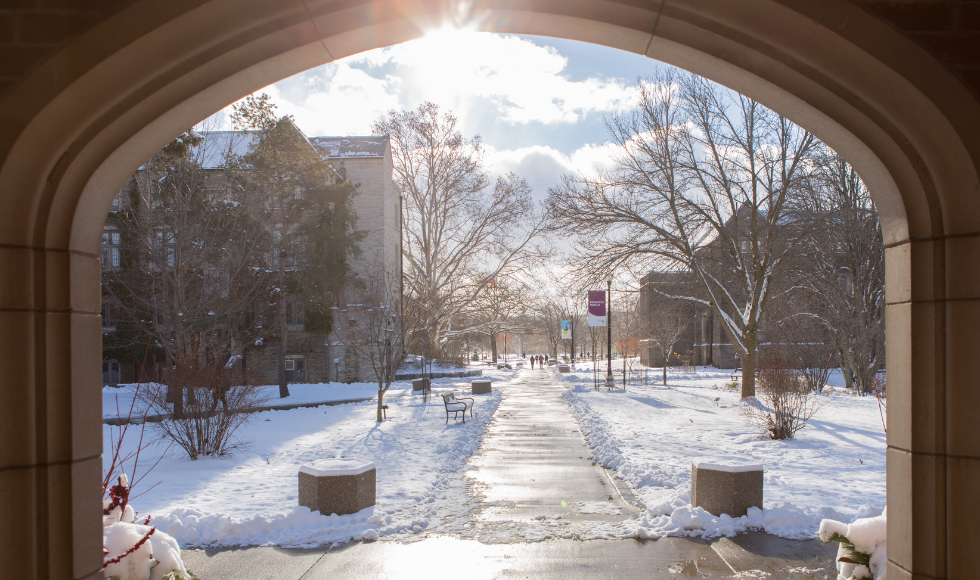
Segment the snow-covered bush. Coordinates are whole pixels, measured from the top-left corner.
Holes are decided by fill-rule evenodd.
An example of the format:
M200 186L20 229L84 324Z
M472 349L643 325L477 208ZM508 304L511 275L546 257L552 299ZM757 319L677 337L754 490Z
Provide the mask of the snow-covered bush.
M258 388L251 384L238 372L226 365L227 355L199 343L178 354L168 376L169 385L152 385L141 395L147 409L163 418L155 426L162 438L171 440L186 452L190 459L195 460L199 457L225 455L240 445L233 442L236 431L253 418L255 408L266 401ZM168 401L174 401L174 395L180 402L172 408Z
M118 477L118 483L110 488L110 497L103 501L103 570L107 580L196 580L195 576L186 570L181 558L179 546L175 539L149 525L149 518L142 524L135 523L136 512L128 503L130 489L127 477L123 474Z
M779 440L791 438L800 430L817 410L819 405L819 395L806 385L801 379L786 355L778 348L770 348L759 352L756 397L746 400L740 410L749 423L756 426L771 439Z
M819 530L819 538L826 543L832 541L839 544L837 559L838 580L858 580L862 579L885 580L887 563L886 538L887 534L886 509L880 516L868 518L860 518L849 524L827 519L821 522Z

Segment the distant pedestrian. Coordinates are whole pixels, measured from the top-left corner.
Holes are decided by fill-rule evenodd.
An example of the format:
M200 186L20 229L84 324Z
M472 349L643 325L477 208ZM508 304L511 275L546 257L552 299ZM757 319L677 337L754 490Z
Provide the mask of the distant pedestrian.
M545 359L545 363L547 363L549 360L549 355L547 354L544 355Z
M534 369L535 361L535 356L532 355L531 359L530 360L531 369L533 370Z

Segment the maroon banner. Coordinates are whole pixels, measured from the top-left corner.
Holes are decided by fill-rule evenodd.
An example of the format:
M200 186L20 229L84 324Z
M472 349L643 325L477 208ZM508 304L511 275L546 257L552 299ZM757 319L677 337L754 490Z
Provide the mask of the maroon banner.
M588 292L588 326L606 326L607 315L606 300L606 291L602 290Z

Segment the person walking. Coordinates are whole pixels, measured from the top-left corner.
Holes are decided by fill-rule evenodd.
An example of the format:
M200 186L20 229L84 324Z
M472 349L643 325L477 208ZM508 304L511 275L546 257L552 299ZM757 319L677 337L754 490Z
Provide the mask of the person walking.
M530 359L530 363L532 371L534 369L535 361L535 357L533 354L531 358Z

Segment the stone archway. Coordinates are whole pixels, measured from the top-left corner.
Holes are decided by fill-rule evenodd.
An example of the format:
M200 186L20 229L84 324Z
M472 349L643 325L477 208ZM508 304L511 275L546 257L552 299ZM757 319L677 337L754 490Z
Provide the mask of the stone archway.
M980 408L980 393L969 374L980 340L980 193L978 189L980 103L948 68L904 36L845 0L802 2L791 0L638 0L630 4L607 1L490 0L462 3L451 0L196 0L167 3L141 0L107 4L81 35L41 55L10 52L11 57L40 62L3 89L0 107L0 333L3 381L0 396L0 569L24 578L92 578L100 576L99 493L101 443L99 381L99 239L112 196L130 172L179 131L253 90L311 67L367 49L405 41L449 22L492 31L547 35L608 45L673 63L746 93L811 130L851 161L868 182L880 210L887 243L888 346L891 428L888 436L889 570L892 578L969 578L980 562L974 546L980 536L980 504L972 490L980 485L980 440L969 427Z

